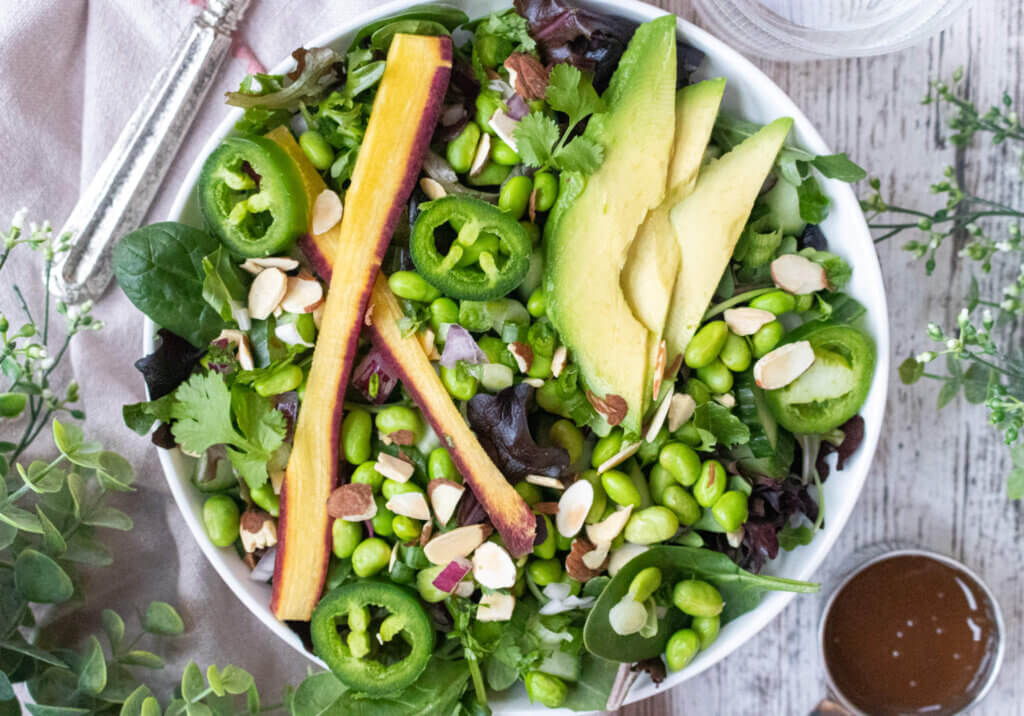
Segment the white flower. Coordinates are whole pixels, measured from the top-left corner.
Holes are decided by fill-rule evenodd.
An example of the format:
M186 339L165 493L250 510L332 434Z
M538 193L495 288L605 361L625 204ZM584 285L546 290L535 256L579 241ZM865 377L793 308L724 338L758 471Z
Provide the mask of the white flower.
M930 362L936 358L936 354L932 351L928 351L920 354L915 357L915 360L920 364L924 364Z
M15 213L11 221L12 228L19 229L19 230L23 228L28 212L28 207L22 207Z

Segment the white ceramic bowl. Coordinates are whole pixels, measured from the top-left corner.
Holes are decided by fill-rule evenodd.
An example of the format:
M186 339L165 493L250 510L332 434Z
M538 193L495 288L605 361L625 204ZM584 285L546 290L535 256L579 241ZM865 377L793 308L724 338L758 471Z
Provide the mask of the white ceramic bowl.
M829 179L823 187L832 200L831 214L822 227L832 250L845 256L855 269L847 290L867 307L867 327L877 342L878 362L870 394L861 412L867 425L864 443L842 472L826 482L827 525L811 544L785 553L767 566L765 572L796 579L811 579L833 545L851 513L869 471L882 424L889 368L889 338L885 292L873 243L855 195L848 185ZM795 119L793 141L818 154L832 153L806 117L780 88L738 53L699 28L682 21L677 28L681 37L708 55L698 76L728 78L725 106L752 121L767 122L783 115ZM302 657L320 663L304 649L298 637L269 612L270 586L250 581L247 569L232 548L216 548L208 539L201 524L201 495L189 482L193 462L178 451L158 451L172 493L189 527L211 564L247 608ZM659 689L663 691L697 675L751 639L795 597L792 593L769 593L760 606L725 626L716 642L683 671L670 676ZM193 191L203 160L232 128L242 112L236 108L228 111L183 183L169 218L201 226ZM415 0L395 0L304 43L306 47L330 45L342 52L358 27L414 4ZM587 6L642 22L664 14L663 10L632 0L596 0ZM530 704L521 686L495 697L491 705L496 714L555 712ZM512 5L510 0L453 0L472 18ZM657 689L645 675L633 688L627 701L632 702L655 695ZM153 347L155 326L147 321L144 340L147 354ZM273 73L290 70L291 59L273 68ZM297 47L305 38L295 38Z

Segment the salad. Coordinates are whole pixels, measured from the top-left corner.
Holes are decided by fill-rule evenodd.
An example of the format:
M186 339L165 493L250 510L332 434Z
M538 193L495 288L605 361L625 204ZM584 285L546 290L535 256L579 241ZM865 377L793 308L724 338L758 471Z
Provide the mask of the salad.
M227 103L245 110L234 131L205 160L195 193L202 221L157 223L125 236L113 254L118 283L134 304L160 327L156 351L138 361L151 400L123 408L129 427L195 457L194 488L205 495L202 518L211 543L237 552L257 581L272 583L272 611L302 635L343 685L340 712L487 713L487 696L523 682L530 699L548 706L598 710L624 699L631 670L679 671L768 590L815 591L812 584L758 574L768 559L810 542L826 517L820 491L829 452L839 452L838 467L859 446L864 426L858 415L874 374L875 343L858 325L864 307L842 291L852 272L818 228L829 207L816 175L854 181L864 173L844 155L815 156L787 142L791 118L759 126L720 110L725 80L690 81L703 55L677 39L674 16L639 25L553 0L517 0L514 7L474 21L446 5L421 5L362 28L343 55L330 48L299 48L292 73L248 75Z

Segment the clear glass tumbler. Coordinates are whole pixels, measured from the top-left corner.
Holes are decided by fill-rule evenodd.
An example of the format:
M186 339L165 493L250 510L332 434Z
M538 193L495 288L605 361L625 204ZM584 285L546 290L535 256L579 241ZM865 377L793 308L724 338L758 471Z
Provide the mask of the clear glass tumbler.
M970 4L972 0L693 0L694 5L708 27L725 41L743 52L765 58L784 61L875 55L887 53L913 45L952 24Z

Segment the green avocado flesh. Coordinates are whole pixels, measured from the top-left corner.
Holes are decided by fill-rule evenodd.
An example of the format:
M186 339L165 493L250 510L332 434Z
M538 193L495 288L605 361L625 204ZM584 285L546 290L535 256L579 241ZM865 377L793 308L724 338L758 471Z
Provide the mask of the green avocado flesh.
M639 433L647 401L649 330L635 317L619 282L630 244L647 214L664 200L675 127L674 114L676 73L675 39L676 19L669 15L639 26L625 53L604 97L608 111L591 119L585 134L602 145L606 156L599 170L587 178L565 172L559 199L547 222L545 283L549 316L577 361L585 387L602 399L614 394L624 399L629 409L621 424L627 432Z

